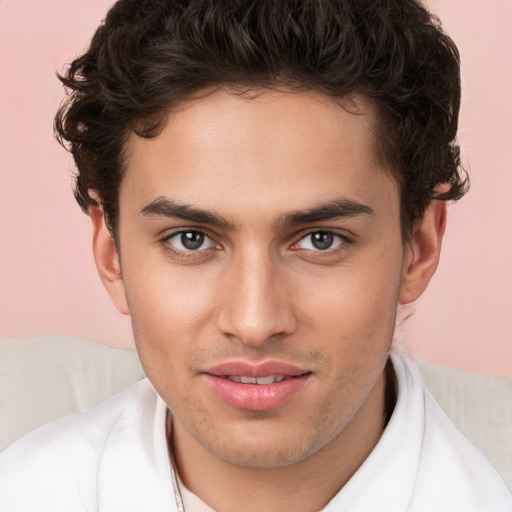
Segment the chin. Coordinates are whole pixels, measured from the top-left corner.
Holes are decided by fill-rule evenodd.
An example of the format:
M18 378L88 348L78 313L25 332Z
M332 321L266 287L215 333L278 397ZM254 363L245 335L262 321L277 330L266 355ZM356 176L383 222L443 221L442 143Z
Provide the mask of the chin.
M242 430L238 433L232 432L227 443L219 444L214 441L202 444L208 451L228 463L239 467L257 469L268 469L285 467L296 463L307 458L323 448L330 440L319 439L314 429L310 432L295 432L294 436L280 428L280 435L275 435L279 430L274 427L266 432L262 428L257 432L251 429Z
M260 448L247 448L245 445L235 450L232 445L227 449L218 451L217 456L221 459L230 464L239 467L251 469L271 469L285 467L298 462L306 458L310 454L310 450L306 448L301 448L296 446L287 448L279 447L274 445Z

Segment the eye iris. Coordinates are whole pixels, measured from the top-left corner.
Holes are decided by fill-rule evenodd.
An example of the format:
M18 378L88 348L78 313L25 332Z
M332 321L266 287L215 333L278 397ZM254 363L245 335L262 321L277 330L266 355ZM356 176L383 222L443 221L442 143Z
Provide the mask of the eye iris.
M321 250L325 250L331 247L334 241L334 237L332 233L326 232L317 232L311 235L312 239L312 245L317 249Z
M190 231L192 232L188 232L182 233L181 238L181 242L184 247L189 250L195 250L201 247L204 241L204 236L202 233Z

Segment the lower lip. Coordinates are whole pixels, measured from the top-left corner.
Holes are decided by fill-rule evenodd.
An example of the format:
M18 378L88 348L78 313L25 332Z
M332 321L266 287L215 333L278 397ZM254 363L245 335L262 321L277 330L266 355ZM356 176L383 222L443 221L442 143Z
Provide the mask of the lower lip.
M210 374L206 375L209 386L218 397L230 406L240 409L255 411L261 411L274 409L284 404L297 394L305 384L308 379L310 374L306 374L270 384L245 384L234 382L228 379Z

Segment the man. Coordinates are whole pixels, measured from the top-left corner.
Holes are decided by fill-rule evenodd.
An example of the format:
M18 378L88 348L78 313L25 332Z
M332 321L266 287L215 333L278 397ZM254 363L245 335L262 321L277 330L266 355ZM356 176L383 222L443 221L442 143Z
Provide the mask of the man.
M121 0L113 6L85 54L73 62L63 82L72 92L57 116L56 127L61 141L69 144L77 166L76 199L92 219L95 258L99 273L118 310L131 316L137 349L147 378L95 410L45 426L4 452L0 459L0 510L102 511L218 510L363 511L511 511L512 497L494 470L451 424L425 389L413 363L404 356L390 352L398 305L413 302L422 294L437 266L446 217L446 200L461 198L466 188L455 140L460 93L457 49L426 10L415 1Z

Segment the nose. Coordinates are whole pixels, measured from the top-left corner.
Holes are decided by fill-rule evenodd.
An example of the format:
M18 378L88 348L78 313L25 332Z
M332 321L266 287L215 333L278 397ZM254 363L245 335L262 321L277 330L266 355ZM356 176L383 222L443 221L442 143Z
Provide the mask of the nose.
M297 321L293 310L290 292L286 282L286 269L282 268L283 263L276 261L268 254L264 255L254 252L241 257L230 266L229 274L224 281L224 293L217 319L217 327L225 336L238 339L247 346L257 348L272 338L293 333L296 329Z

